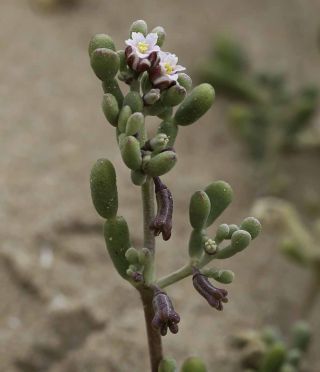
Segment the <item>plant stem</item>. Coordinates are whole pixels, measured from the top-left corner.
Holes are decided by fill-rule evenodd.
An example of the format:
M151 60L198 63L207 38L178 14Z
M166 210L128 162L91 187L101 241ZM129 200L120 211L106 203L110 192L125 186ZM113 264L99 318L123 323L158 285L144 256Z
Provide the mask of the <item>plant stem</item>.
M155 243L155 238L153 233L149 227L151 222L154 217L154 191L152 178L148 178L144 185L141 186L142 194L143 211L144 233L144 247L148 248L151 256L149 262L147 270L147 278L145 277L146 284L151 283L154 279L155 274L154 271ZM157 372L160 361L163 359L162 345L160 332L152 327L152 321L154 314L152 303L153 295L153 289L147 286L142 286L139 290L143 304L146 326L148 340L151 369L152 372Z
M174 283L183 279L192 274L192 268L190 264L191 263L189 263L172 273L166 276L161 278L157 281L157 285L162 288L164 288Z

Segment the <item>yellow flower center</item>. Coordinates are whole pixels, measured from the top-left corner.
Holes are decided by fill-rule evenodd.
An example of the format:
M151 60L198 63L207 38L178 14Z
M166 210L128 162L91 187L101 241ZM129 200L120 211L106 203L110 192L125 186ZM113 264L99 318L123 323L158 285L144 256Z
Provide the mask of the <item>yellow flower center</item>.
M173 71L173 68L170 64L166 62L165 64L164 62L164 67L166 71L166 72L169 76Z
M149 48L149 44L148 44L145 42L139 42L138 44L138 48L140 53L146 53Z

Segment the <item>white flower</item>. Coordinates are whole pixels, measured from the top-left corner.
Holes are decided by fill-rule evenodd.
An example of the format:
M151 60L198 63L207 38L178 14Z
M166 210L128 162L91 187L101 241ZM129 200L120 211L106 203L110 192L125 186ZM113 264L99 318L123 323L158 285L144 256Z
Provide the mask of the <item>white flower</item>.
M164 74L168 76L171 80L176 81L177 81L179 72L186 70L186 68L182 66L177 64L178 60L178 57L174 54L169 53L160 51L159 53L160 59L160 65L162 68Z
M160 50L160 46L156 45L158 39L158 35L155 33L150 33L145 37L142 33L138 32L132 32L132 38L125 41L126 45L130 46L132 47L134 52L141 58L147 58L152 52Z

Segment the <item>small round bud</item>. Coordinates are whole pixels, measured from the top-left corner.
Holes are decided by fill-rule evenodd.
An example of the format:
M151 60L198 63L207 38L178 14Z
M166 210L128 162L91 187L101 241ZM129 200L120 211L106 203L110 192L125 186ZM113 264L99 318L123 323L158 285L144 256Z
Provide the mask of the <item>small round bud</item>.
M229 284L233 282L234 278L234 273L230 270L218 270L213 273L212 278L221 283L225 284Z
M262 228L260 223L256 218L252 217L249 217L245 218L240 226L240 229L247 231L250 233L252 239L254 239L258 236L261 231Z
M216 242L212 239L209 238L205 240L204 244L204 248L205 252L209 255L211 255L215 254L217 250L217 246Z
M229 229L229 233L227 239L231 239L231 238L234 233L235 232L239 230L239 226L235 224L230 224L228 225Z
M131 38L132 34L132 32L136 32L141 33L145 36L146 36L148 32L147 29L147 23L143 20L138 20L134 22L133 22L130 28L129 34Z
M189 357L189 358L185 360L181 368L181 372L207 372L207 369L203 361L198 357Z
M216 234L215 239L217 242L221 242L226 239L228 238L230 230L228 224L220 224L218 228Z
M169 139L168 146L173 146L178 133L178 126L170 119L166 119L168 120L164 120L160 125L158 131L158 133L163 133L167 135Z
M143 100L146 105L152 105L157 102L160 98L160 90L158 89L151 89L143 96Z
M169 140L168 136L167 135L163 133L160 133L158 134L150 140L150 145L153 151L157 152L161 152L162 151L167 147Z
M139 265L139 252L133 247L131 247L126 251L125 256L126 258L131 265Z

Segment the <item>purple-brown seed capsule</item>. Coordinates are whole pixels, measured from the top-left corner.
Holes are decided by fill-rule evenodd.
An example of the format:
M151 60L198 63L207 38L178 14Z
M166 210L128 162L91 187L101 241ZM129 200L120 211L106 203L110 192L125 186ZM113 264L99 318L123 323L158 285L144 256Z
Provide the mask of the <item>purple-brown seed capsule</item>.
M210 305L220 311L223 310L223 303L229 302L227 297L228 293L225 289L220 289L213 286L205 275L201 274L199 270L193 267L193 283L194 287L207 301Z
M160 330L161 336L166 336L168 327L172 333L175 334L178 332L178 325L177 325L180 321L180 316L176 312L173 307L172 303L170 299L164 291L163 293L160 289L156 289L154 293L153 302L153 307L155 315L152 321L152 326Z
M162 183L159 177L154 177L155 190L157 203L157 213L150 225L150 229L154 231L154 235L158 235L162 232L163 239L166 241L170 239L171 235L172 225L173 203L172 195L170 191L165 184Z

